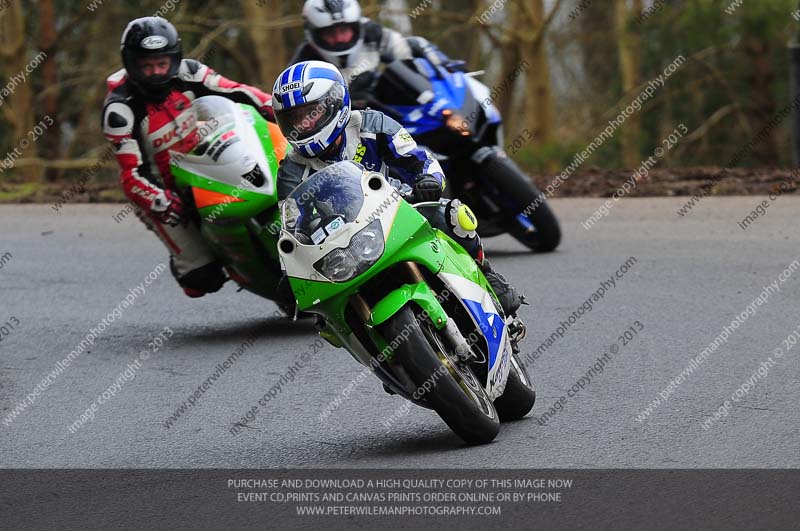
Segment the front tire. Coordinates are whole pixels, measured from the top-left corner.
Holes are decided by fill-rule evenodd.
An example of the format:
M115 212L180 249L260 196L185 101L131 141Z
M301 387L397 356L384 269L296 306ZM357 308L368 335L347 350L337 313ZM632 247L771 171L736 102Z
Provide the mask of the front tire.
M396 360L400 363L416 387L417 394L421 394L451 429L468 444L474 445L488 443L495 439L499 431L499 416L488 396L470 368L464 367L450 351L449 345L427 319L418 319L410 307L406 306L385 323L381 328L384 339L391 343L394 338L407 337L395 351Z
M535 252L553 252L561 242L561 231L557 219L547 203L544 196L530 179L514 162L507 158L493 157L486 161L485 171L503 197L515 199L521 206L521 210L513 212L513 217L506 220L506 228L513 237ZM535 230L529 231L522 227L516 217L519 212L525 212L531 205L536 205L526 216L534 226Z
M526 369L519 360L515 352L511 357L511 365L506 386L503 394L494 401L494 405L502 422L517 420L522 418L532 410L536 399L536 394L534 386L528 374Z

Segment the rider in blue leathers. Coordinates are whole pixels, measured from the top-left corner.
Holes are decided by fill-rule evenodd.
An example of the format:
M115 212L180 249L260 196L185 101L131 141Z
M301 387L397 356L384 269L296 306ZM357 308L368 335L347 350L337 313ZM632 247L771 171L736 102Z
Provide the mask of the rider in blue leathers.
M514 314L524 300L502 276L494 271L484 256L480 238L476 232L477 222L469 208L456 199L448 200L441 199L445 178L439 162L426 150L418 146L410 134L392 118L373 110L351 111L349 90L342 75L334 65L320 61L305 61L289 67L280 74L273 88L273 107L277 123L294 149L282 162L277 177L279 199L283 199L308 176L336 162L350 160L360 163L368 170L384 173L401 194L416 202L440 201L439 208L423 210L431 225L443 231L464 247L479 265L496 294L506 315Z

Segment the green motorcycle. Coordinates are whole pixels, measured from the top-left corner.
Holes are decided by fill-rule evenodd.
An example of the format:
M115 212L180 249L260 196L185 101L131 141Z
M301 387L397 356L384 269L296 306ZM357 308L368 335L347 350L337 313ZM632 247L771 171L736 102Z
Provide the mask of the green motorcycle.
M252 106L235 103L221 96L207 96L196 99L193 104L197 112L199 141L194 150L187 154L173 153L171 167L179 193L194 209L201 234L217 258L225 267L230 277L244 289L277 302L285 312L292 314L296 309L278 300L277 287L282 274L277 249L277 241L280 234L280 215L278 205L276 179L279 161L285 156L287 143L279 128L263 119Z
M438 207L438 202L409 205L381 174L367 171L362 166L349 161L337 163L313 175L296 188L282 205L282 231L278 244L280 257L300 310L322 316L320 334L334 346L346 348L357 361L369 368L383 381L385 389L425 408L434 409L456 434L469 444L487 444L497 436L500 421L520 419L533 408L536 391L519 357L519 343L525 335L525 326L517 316L504 316L487 280L468 253L444 233L433 228L418 210Z

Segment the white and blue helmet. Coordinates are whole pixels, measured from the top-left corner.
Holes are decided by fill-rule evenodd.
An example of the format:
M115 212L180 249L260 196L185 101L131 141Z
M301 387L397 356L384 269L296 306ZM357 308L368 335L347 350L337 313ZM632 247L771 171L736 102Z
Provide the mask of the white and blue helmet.
M316 157L336 141L344 130L350 117L351 107L349 91L342 75L334 65L320 61L305 61L289 67L279 75L274 85L272 102L276 120L288 142L302 155L308 158Z

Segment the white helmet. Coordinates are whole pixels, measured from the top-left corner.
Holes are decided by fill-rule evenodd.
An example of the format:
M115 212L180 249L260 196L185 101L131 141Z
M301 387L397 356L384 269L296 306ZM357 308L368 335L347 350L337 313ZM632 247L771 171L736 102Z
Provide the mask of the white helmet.
M352 67L355 58L363 43L364 37L364 28L361 22L361 9L357 0L306 0L303 10L303 16L305 23L305 33L307 41L322 58L329 62L342 68ZM349 41L333 44L328 44L323 37L333 28L348 27L352 30L352 37Z
M272 102L276 120L288 142L302 155L309 158L318 156L336 141L343 132L349 120L351 109L349 91L342 75L334 65L320 61L305 61L289 67L278 76L274 85Z

